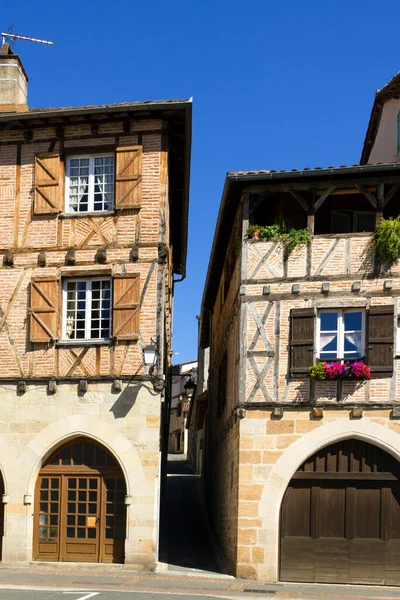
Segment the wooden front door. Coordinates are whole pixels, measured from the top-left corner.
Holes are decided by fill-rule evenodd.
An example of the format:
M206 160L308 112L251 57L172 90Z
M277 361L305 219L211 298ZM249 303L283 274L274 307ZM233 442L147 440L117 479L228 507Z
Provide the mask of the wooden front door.
M85 440L79 440L65 446L49 459L40 472L36 486L34 524L34 558L39 560L83 562L123 562L126 524L126 510L125 503L126 487L123 475L114 458L102 447Z
M293 477L284 496L281 512L281 558L280 579L286 581L349 583L363 583L381 585L400 585L400 476L399 463L389 455L375 446L356 440L351 440L329 446L305 462Z

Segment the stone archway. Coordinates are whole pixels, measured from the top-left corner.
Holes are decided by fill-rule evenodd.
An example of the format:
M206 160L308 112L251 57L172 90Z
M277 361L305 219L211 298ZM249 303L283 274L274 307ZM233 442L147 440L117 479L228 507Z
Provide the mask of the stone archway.
M346 421L342 420L324 425L313 431L304 435L290 446L286 450L276 462L265 484L259 504L259 515L262 521L262 537L264 541L264 563L259 566L258 573L258 578L271 582L276 582L279 578L279 538L280 514L283 497L291 479L299 467L309 458L319 450L333 443L351 438L365 441L375 445L384 450L400 461L400 436L393 431L364 417L363 421Z
M47 561L70 562L106 562L123 563L126 532L126 482L120 466L113 455L102 446L86 437L78 437L58 448L47 460L41 468L36 484L34 506L34 559Z
M293 476L285 492L282 503L280 525L280 579L284 581L320 583L391 585L400 585L400 566L397 561L400 550L400 464L392 455L370 443L351 438L326 446L305 461Z
M19 481L24 481L25 504L32 504L34 499L35 486L41 467L53 452L59 447L76 437L83 436L101 444L114 455L121 467L126 482L127 506L127 529L125 547L125 563L135 563L136 543L134 520L139 518L136 505L130 501L135 495L143 496L149 493L149 483L146 479L142 464L137 451L130 440L125 437L117 428L98 418L89 415L75 414L52 423L47 426L30 441L19 458ZM22 552L20 560L31 560L33 555L33 511L29 510L26 515L26 538L21 539L26 555L22 558ZM154 540L156 540L156 530L154 530Z

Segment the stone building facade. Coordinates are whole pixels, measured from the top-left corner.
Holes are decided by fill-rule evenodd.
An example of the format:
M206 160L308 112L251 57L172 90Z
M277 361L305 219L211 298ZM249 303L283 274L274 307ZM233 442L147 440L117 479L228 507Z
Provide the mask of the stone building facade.
M170 364L173 275L185 276L191 125L191 102L178 100L56 109L27 109L16 95L28 82L20 59L4 43L0 55L0 96L0 440L2 561L10 563L37 560L93 562L126 562L140 569L153 569L157 561L159 506L161 420L166 390L165 382ZM150 344L156 352L154 365L145 365L143 351ZM14 91L9 86L9 70L16 83Z
M210 352L204 472L206 496L214 528L230 566L237 576L273 582L282 581L400 584L399 549L400 406L398 322L399 316L400 264L382 265L374 254L374 230L381 219L399 216L400 163L367 164L379 129L379 123L368 131L362 165L337 168L227 173L203 297L200 328L200 347ZM369 366L371 378L311 379L310 367L324 361L349 365L357 361ZM249 225L272 226L285 220L287 229L302 230L307 242L288 249L286 237L258 238ZM390 125L397 131L397 115Z

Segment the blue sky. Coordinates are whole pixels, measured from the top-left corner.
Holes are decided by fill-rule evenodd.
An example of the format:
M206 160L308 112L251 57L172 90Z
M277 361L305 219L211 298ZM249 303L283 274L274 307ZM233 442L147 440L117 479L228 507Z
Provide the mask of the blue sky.
M0 24L2 32L14 23L13 32L56 41L53 47L20 42L13 49L20 54L30 79L29 90L29 107L82 105L153 99L194 97L189 243L187 279L175 287L174 341L175 363L189 361L197 356L197 321L210 251L226 171L261 169L284 169L356 163L359 159L375 91L400 70L399 34L400 4L397 0L385 0L381 5L371 0L337 0L333 3L319 0L249 0L243 3L236 0L148 0L140 2L121 0L71 0L61 3L50 0L15 0L1 5Z

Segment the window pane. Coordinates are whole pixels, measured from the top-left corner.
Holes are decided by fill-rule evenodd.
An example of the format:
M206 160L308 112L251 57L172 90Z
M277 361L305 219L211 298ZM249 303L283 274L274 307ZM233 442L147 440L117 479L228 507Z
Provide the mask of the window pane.
M336 358L338 354L338 348L337 344L338 340L337 334L333 334L327 333L328 334L321 333L320 338L320 357L325 358Z
M344 348L345 355L350 353L356 358L361 356L361 342L362 336L361 332L356 332L352 333L345 333Z
M337 331L338 323L338 312L320 312L320 330L325 332L328 331Z
M362 327L362 312L344 312L344 331L361 331Z
M349 211L332 211L332 233L350 233L352 230L352 213Z
M356 215L356 221L355 232L371 232L375 231L376 220L375 213L371 213L367 214L360 214Z
M108 157L94 157L94 184L93 207L94 211L112 210L113 206L114 167L114 156Z
M89 158L75 158L69 160L68 166L69 190L68 204L70 212L85 212L89 210Z

